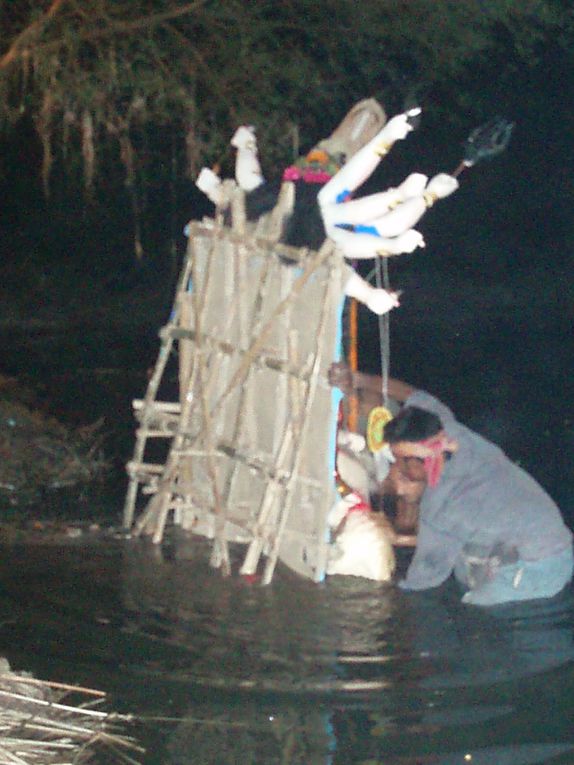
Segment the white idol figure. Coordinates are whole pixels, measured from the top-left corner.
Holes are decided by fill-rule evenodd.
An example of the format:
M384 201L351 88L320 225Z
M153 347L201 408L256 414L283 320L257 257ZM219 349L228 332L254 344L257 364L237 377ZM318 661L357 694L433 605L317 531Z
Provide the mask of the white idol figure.
M404 139L413 128L411 120L421 114L419 107L398 115L391 119L376 136L354 155L343 167L319 192L318 199L327 235L340 247L345 257L352 259L364 259L412 252L419 247L424 247L424 238L413 227L436 200L448 196L458 188L458 181L454 177L444 173L438 174L428 182L427 176L419 173L410 174L398 187L355 200L350 200L351 193L365 182L396 141Z
M260 186L264 181L259 162L257 144L254 127L248 126L241 126L237 130L231 140L231 144L237 151L235 170L235 174L237 185L247 192L252 191ZM345 294L356 299L378 315L386 313L399 305L398 294L374 287L356 273L350 266L346 266ZM201 171L196 181L197 187L207 195L216 206L224 203L224 197L221 179L214 171L204 167Z

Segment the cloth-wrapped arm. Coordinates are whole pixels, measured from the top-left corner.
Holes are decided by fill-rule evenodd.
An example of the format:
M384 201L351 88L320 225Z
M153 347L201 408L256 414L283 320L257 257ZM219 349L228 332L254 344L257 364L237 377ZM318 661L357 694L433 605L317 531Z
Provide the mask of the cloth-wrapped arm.
M211 202L217 206L220 206L223 202L222 180L211 168L203 167L196 180L196 185L208 198Z
M237 149L235 169L235 174L236 180L240 188L248 192L252 191L265 182L259 162L257 144L254 127L244 125L237 129L230 142L233 147Z

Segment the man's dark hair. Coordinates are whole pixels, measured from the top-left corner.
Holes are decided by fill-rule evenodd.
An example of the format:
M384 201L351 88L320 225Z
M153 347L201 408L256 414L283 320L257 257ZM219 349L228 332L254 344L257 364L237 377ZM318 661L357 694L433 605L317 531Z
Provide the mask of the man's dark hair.
M390 444L402 441L417 442L425 440L435 435L444 428L439 417L433 413L415 406L407 406L401 410L399 414L390 421L384 428L384 440Z

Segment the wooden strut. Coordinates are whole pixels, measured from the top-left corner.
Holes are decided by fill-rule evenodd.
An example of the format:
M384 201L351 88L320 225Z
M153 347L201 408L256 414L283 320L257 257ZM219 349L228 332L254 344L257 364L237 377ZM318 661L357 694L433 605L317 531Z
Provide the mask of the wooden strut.
M211 409L211 415L216 413L235 388L243 384L253 363L259 358L262 348L272 330L277 318L293 303L317 269L332 255L333 246L327 241L313 258L309 259L304 271L296 280L289 294L277 304L273 312L261 329L245 353L241 363L228 384ZM189 445L194 446L195 439L191 439Z
M278 480L268 482L261 504L256 524L253 530L253 539L248 549L243 565L240 570L241 575L246 575L255 573L266 542L270 542L273 548L277 535L270 540L268 530L271 524L271 516L274 508L278 507L278 496L284 487ZM275 462L279 470L287 472L286 461L294 446L295 422L294 418L286 425L276 457Z
M267 476L267 485L260 506L258 518L252 531L253 539L248 549L242 569L243 574L256 569L264 544L263 540L258 540L256 536L264 531L262 524L272 506L278 484L282 482L285 471L282 467L288 453L292 439L290 423L283 434L283 438L274 462L274 469L260 468ZM261 314L266 294L269 288L270 271L269 267L270 259L266 258L259 283L253 311L250 332L250 337L261 331ZM242 386L235 424L233 440L235 441L241 431L241 427L245 419L247 386ZM235 460L232 468L229 473L226 488L226 496L229 501L239 476L239 461ZM296 359L293 354L288 354L290 366L293 370L297 370ZM287 340L289 345L289 336Z
M313 401L319 377L321 362L321 353L320 342L323 335L329 304L330 291L328 283L324 295L320 322L317 332L317 339L311 376L306 384L305 405L302 410L299 399L299 391L291 391L292 411L299 411L299 417L292 417L285 430L275 461L278 470L287 472L288 478L285 485L276 480L269 481L261 505L254 532L254 537L249 547L240 573L245 575L253 574L256 570L266 542L270 541L271 545L263 577L262 584L268 584L272 578L277 560L282 534L289 515L291 497L299 471L305 430L308 425L310 407ZM268 539L268 530L271 524L271 511L279 505L276 497L283 490L283 498L281 509L277 511L277 526L272 539ZM282 467L291 452L291 465L289 469Z
M259 328L260 322L260 317L265 295L270 269L270 258L265 258L260 276L254 306L248 331L251 339ZM242 387L240 391L236 417L233 428L233 438L234 442L238 438L245 415L245 401L247 392L246 387ZM224 495L229 499L231 495L238 476L239 463L235 461L228 475L224 491ZM240 337L243 337L243 332L247 331L246 322L246 317L243 317L243 331ZM235 248L235 254L239 261L243 253ZM241 308L239 304L239 312Z
M235 387L243 383L254 360L259 356L261 349L273 328L275 321L300 293L316 270L325 262L332 253L332 245L326 243L317 253L315 257L310 259L303 273L296 280L291 291L277 306L246 353L243 360L225 389L211 410L216 411L226 399Z
M177 460L173 460L173 446L179 434L186 429L182 427L183 420L187 421L184 402L180 407L180 415L178 425L167 462L157 483L155 495L151 498L145 510L140 517L134 527L133 532L135 536L139 536L146 531L150 532L154 541L161 541L168 510L170 495L164 496L167 489L173 482L173 476L177 467ZM176 298L173 314L169 323L159 335L165 343L162 348L169 348L170 353L175 337L171 331L181 319L182 309L182 296L186 293L193 266L193 259L188 256L185 261L185 265L176 290ZM169 354L165 354L165 357L159 360L149 385L141 408L143 412L141 430L145 431L152 418L153 407L155 395L161 377L164 373ZM136 451L132 464L141 463L145 446L145 439L138 439ZM137 482L133 494L133 505L137 494ZM152 382L156 377L157 381L152 390Z
M217 473L213 459L214 448L211 436L211 425L216 409L209 410L209 397L205 394L206 386L202 385L201 407L205 431L205 448L211 454L207 459L207 467L211 482L214 499L215 519L214 545L210 562L213 567L221 567L223 575L228 575L230 571L229 553L225 532L225 516L228 509L222 505L222 496L228 503L238 470L238 463L234 464L228 476L222 493L217 484ZM234 245L234 268L236 283L233 292L233 301L228 313L228 327L237 309L238 314L242 314L241 299L241 283L237 278L242 270L241 266L244 255L244 239ZM260 316L264 301L271 264L270 258L265 258L249 329L250 338L259 328ZM245 206L245 195L241 192L234 195L232 210L232 231L244 235L246 223ZM245 413L246 388L241 388L238 409L234 426L233 443L238 438ZM211 364L209 387L216 381L219 364ZM201 312L196 309L195 328L199 335L201 330L200 317ZM203 374L206 374L204 356L199 357ZM241 316L242 322L241 338L245 329L245 317ZM207 295L208 288L207 281L204 290L204 302Z
M209 272L204 280L202 292L202 305L199 301L199 279L192 272L192 282L196 288L192 292L194 302L195 328L195 347L193 371L202 392L200 396L204 426L202 433L207 441L206 448L208 471L212 484L216 514L216 538L212 560L213 565L223 564L224 570L228 565L227 545L224 534L225 524L221 502L221 493L217 484L217 473L213 462L214 450L211 437L212 429L211 422L218 405L209 410L207 391L212 381L206 382L207 373L205 367L203 342L204 334L201 329L201 317L208 291ZM185 452L184 438L187 437L186 448L192 447L196 439L190 439L190 431L188 424L191 408L188 396L183 404L178 429L171 447L167 463L163 474L157 483L157 491L134 528L135 536L152 529L154 544L161 541L170 507L180 459ZM263 303L264 286L270 262L266 259L259 292L259 304ZM178 328L174 329L172 324L167 331L171 340L175 337L182 337L186 333ZM240 229L242 225L242 217L239 209L234 208L234 217ZM260 348L264 339L256 337L253 344ZM186 385L187 392L193 389L194 385L190 379ZM211 264L216 243L207 261ZM188 263L196 262L194 257L188 256ZM254 319L259 315L256 311ZM238 378L238 384L243 380Z
M327 242L319 251L316 256L307 263L304 273L296 280L290 292L277 306L275 310L253 342L242 363L218 401L215 407L219 407L235 386L243 382L253 361L273 326L275 321L294 300L301 291L311 276L332 252L332 248ZM279 485L277 481L270 481L267 486L261 504L254 532L254 537L247 551L240 573L246 575L254 573L256 569L265 544L264 532L269 523L269 517L279 490ZM276 464L282 466L292 447L294 438L294 421L290 421L287 426L277 453ZM272 551L276 548L275 561L270 564L266 570L266 576L272 577L279 548L278 544L272 543Z
M220 568L224 576L228 576L231 572L231 568L227 541L225 537L225 517L217 480L217 473L213 458L212 415L209 408L207 372L203 345L196 341L195 360L194 369L197 368L197 378L200 391L200 398L205 444L208 455L206 459L208 475L211 483L214 504L215 524L214 544L210 562L213 567ZM213 250L212 250L207 269L203 286L203 294L199 295L199 289L194 288L199 283L196 267L196 258L193 258L193 281L194 287L192 296L195 324L199 338L202 334L202 318L209 287L212 271ZM186 399L191 405L190 386L186 385Z
M149 502L146 509L134 527L134 535L138 536L147 531L151 531L153 544L158 544L162 541L173 492L173 484L175 483L180 461L180 453L186 441L189 437L189 421L194 404L192 397L186 395L181 405L181 412L178 428L173 439L164 472L158 481L156 494ZM194 256L187 256L185 271L187 278L180 281L176 298L176 303L181 303L182 296L186 291L188 281L191 275L193 285L192 294L196 300L197 294L197 280L194 273L195 261ZM198 364L194 363L192 367L192 376L187 385L187 392L191 389L199 368ZM200 346L196 345L195 352L196 359L203 350ZM215 250L219 239L215 235L212 243ZM176 317L181 317L181 310L176 310ZM174 339L170 337L171 343Z

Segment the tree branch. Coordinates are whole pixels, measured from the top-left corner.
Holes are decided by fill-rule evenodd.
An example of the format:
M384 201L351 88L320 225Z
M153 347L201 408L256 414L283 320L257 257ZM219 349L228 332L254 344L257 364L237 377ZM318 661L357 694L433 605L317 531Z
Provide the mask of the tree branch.
M165 12L154 14L128 22L112 22L104 29L92 29L88 32L77 35L81 41L93 41L104 37L151 27L188 14L196 10L205 4L206 0L195 0L195 1ZM42 18L25 29L15 40L8 51L0 60L0 71L8 66L21 56L24 51L29 45L31 38L41 32L49 20L53 17L65 0L54 0L50 8ZM60 46L61 40L53 40L37 48L46 51Z
M206 4L206 0L195 0L195 1L162 13L153 14L130 22L115 23L107 30L101 30L88 37L91 39L111 33L131 31L156 25L164 22L187 14Z
M0 60L0 70L4 69L10 65L16 58L20 56L24 47L28 47L31 40L40 33L47 24L56 14L66 0L54 0L44 15L22 31L16 38L8 50Z

